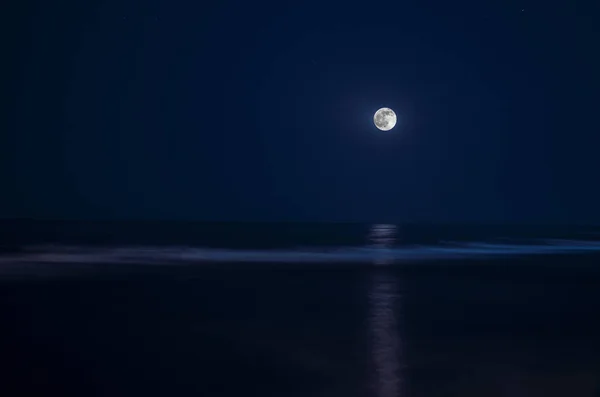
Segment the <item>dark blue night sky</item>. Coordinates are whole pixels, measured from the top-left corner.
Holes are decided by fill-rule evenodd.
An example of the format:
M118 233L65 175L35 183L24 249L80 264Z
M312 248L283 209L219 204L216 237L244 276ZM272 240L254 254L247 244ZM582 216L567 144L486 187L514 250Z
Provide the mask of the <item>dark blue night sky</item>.
M62 1L14 2L8 24L8 68L4 71L7 116L0 143L3 189L1 217L101 219L172 219L193 220L586 223L600 223L599 145L600 35L598 2L558 1L421 1L369 2L303 1L285 2L147 0ZM373 113L382 106L392 107L399 116L398 126L388 133L373 127Z

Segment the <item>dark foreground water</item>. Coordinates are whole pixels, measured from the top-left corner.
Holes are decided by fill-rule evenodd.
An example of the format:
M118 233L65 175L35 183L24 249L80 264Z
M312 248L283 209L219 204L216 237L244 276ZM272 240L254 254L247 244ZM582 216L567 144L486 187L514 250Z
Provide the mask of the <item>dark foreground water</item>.
M122 242L118 245L72 239L61 245L50 237L33 239L35 248L19 244L0 257L0 396L46 395L79 396L381 396L600 396L600 256L594 233L589 230L557 236L517 236L504 233L496 239L452 239L449 231L436 240L432 231L422 244L403 243L401 230L391 225L366 227L362 245L334 235L320 245L283 245L268 249L259 244L231 249L221 244L142 245Z

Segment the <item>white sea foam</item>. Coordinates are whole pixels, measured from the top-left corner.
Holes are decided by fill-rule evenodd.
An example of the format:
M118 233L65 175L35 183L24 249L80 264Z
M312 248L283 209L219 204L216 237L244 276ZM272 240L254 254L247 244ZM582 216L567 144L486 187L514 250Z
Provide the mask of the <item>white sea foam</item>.
M150 264L228 262L272 263L374 263L397 264L424 261L430 261L542 255L563 254L578 254L600 252L600 241L566 240L553 239L519 244L475 242L448 243L441 245L398 246L394 247L373 245L360 247L337 247L324 249L314 248L276 250L243 250L191 247L128 246L112 247L70 246L44 246L30 247L21 253L0 257L0 264L35 263L132 263L146 263Z

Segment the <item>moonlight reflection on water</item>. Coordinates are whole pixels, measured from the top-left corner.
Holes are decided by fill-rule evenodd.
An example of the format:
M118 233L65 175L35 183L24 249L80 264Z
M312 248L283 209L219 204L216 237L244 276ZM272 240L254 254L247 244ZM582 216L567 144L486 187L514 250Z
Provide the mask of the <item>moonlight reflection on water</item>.
M401 298L398 281L394 275L381 270L374 272L371 289L369 294L370 312L370 319L371 351L373 370L372 386L376 395L380 397L395 397L403 395L403 383L401 375L402 367L401 361L402 357L399 323L401 312L400 304ZM391 263L390 258L386 258L386 249L394 245L396 233L396 227L392 225L374 225L371 229L369 237L371 245L381 251L381 256L373 262L377 265L385 265Z

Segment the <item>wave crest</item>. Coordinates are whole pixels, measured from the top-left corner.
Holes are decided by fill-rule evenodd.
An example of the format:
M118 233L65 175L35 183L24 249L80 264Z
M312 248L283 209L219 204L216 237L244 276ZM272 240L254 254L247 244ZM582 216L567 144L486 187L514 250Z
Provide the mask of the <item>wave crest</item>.
M30 247L16 255L0 257L0 264L33 263L96 263L100 264L123 263L138 264L142 263L155 264L225 262L282 263L367 263L386 264L441 260L446 260L563 254L579 254L600 252L600 242L580 240L542 240L531 243L488 243L484 242L450 243L439 245L423 245L392 247L384 247L376 245L357 247L338 247L326 249L311 248L278 250L240 250L193 247L126 246L114 247L68 246L44 246Z

